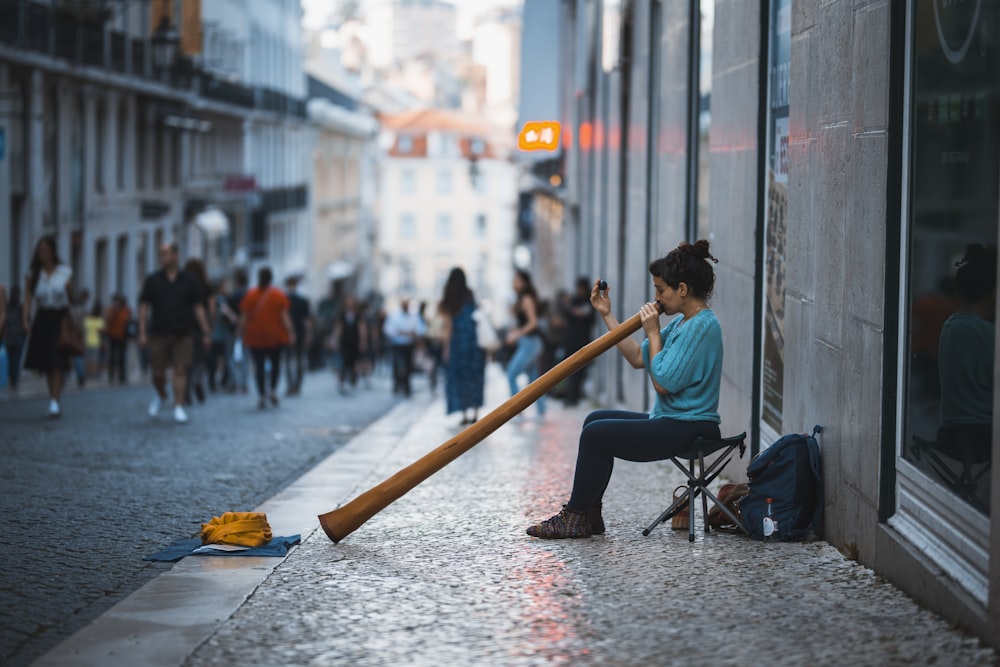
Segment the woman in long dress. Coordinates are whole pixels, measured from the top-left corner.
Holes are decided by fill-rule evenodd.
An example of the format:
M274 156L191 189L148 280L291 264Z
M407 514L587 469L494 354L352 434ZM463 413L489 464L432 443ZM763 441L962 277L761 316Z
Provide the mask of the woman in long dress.
M44 236L37 243L30 266L27 286L22 312L24 327L29 333L24 368L37 371L46 376L50 400L49 415L58 418L61 414L60 400L66 374L70 365L69 355L57 346L63 318L67 316L72 299L72 290L71 286L72 270L60 260L54 237Z
M473 315L476 305L472 291L468 287L465 272L457 267L450 272L438 309L443 318L443 338L442 359L445 365L446 414L462 411L461 426L473 423L478 419L478 410L484 403L485 353L477 344L476 325Z

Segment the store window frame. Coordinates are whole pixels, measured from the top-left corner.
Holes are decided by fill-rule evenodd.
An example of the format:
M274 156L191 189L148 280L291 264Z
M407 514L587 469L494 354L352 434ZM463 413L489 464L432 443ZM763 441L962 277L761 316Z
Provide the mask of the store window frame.
M795 0L768 0L760 4L760 40L758 130L757 190L759 194L756 227L756 265L754 305L754 344L753 397L751 411L751 454L755 455L777 439L783 433L784 360L782 351L774 349L770 328L777 326L773 321L778 317L769 317L769 252L778 245L770 243L773 192L771 172L776 168L788 168L787 153L780 153L780 122L787 137L790 114L791 15ZM780 40L782 24L787 27L787 44ZM787 184L783 201L787 208Z
M880 493L880 517L905 540L932 561L982 605L987 606L989 596L990 520L988 515L968 511L952 492L902 455L908 433L905 422L909 408L906 398L910 383L908 328L910 317L910 255L912 226L913 150L915 99L915 80L916 0L908 0L892 8L892 38L897 41L902 33L902 44L894 43L891 75L897 75L898 89L890 81L890 93L901 91L899 108L889 109L900 130L898 145L891 146L887 186L887 244L896 243L895 252L887 252L886 283L886 365L883 370L886 389L883 410L885 425L883 435L883 469ZM892 259L899 259L895 268Z

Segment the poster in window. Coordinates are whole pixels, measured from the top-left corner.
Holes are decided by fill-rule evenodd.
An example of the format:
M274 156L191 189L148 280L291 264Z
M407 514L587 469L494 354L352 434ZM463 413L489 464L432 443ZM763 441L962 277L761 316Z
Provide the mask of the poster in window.
M785 282L785 252L787 223L788 177L789 78L791 37L791 0L777 0L771 4L768 99L767 191L765 201L765 299L761 420L777 433L782 433L784 360Z

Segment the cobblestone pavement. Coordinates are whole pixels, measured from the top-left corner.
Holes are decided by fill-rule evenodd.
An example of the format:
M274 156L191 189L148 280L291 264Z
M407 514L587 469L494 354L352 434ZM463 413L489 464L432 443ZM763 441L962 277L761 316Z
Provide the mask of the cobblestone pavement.
M640 531L661 512L681 474L668 464L618 464L605 500L606 535L585 540L543 541L525 536L524 527L555 512L567 497L575 458L576 440L585 412L553 405L545 421L519 417L368 521L339 544L332 544L320 529L311 534L186 661L187 667L234 665L691 665L866 665L911 664L972 665L997 664L994 652L924 609L869 570L849 560L827 543L767 545L729 534L697 532L694 544L665 524L644 538ZM450 438L458 429L437 401L385 451L374 471L359 475L356 493L366 490ZM502 379L490 383L492 404L504 400Z
M144 562L142 557L177 539L198 534L200 523L229 510L253 509L340 447L394 404L386 378L379 378L377 388L339 397L331 373L319 371L306 377L302 396L283 400L281 408L258 412L254 395L211 395L206 403L189 409L190 423L174 425L166 409L158 421L149 419L146 408L154 392L146 382L112 388L91 382L85 390L73 388L64 395L64 417L49 420L43 383L27 378L19 398L0 401L0 597L0 665L25 665L151 579L171 568L168 564Z

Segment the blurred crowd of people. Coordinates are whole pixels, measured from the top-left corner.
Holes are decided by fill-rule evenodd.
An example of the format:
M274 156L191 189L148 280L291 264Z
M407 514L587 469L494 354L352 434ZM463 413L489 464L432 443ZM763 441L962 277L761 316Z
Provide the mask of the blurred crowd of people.
M223 280L209 280L203 261L191 257L181 266L177 244L165 244L158 249L160 267L145 278L135 309L117 292L106 305L84 288L74 289L71 269L61 260L53 237L39 239L24 285L0 286L0 367L0 385L16 396L23 370L36 371L46 379L51 417L62 415L61 394L67 378L82 387L92 380L124 385L141 377L150 380L156 393L149 406L149 416L158 416L172 398L172 417L180 424L188 420L186 408L217 392L248 394L253 379L259 409L279 406L278 388L283 377L286 397L300 394L307 372L332 368L340 394L371 387L372 376L381 369L391 377L392 391L403 397L411 396L413 375L423 375L432 394L444 380L447 413L461 412L461 425L476 422L482 404L486 363L492 358L504 367L512 394L557 363L590 341L595 317L589 302L590 281L578 278L573 290L561 290L552 304L540 300L528 272L515 272L512 303L496 349L483 349L477 333L481 308L460 267L452 268L439 301L430 305L399 294L387 313L376 296L364 300L349 292L332 292L314 307L298 290L300 275L285 276L279 287L270 267L259 268L254 286L243 268ZM573 406L583 398L584 370L570 377L549 394ZM545 415L545 398L536 402L539 416Z

